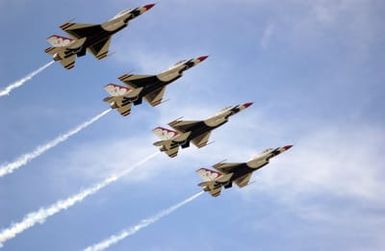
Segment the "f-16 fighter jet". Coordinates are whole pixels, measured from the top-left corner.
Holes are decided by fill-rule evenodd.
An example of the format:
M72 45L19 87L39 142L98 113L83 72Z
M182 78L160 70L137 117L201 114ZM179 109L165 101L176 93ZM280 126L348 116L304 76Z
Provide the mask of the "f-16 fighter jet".
M270 159L286 151L292 147L292 145L286 145L288 146L279 147L274 149L270 148L265 150L259 155L253 158L247 162L241 163L231 163L219 162L213 166L217 171L204 168L197 169L197 173L202 177L203 181L199 185L205 191L210 193L214 198L220 195L222 186L226 189L232 187L233 181L241 188L249 184L252 173L257 170L263 167L269 163Z
M244 103L244 104L227 107L215 115L205 120L195 121L176 120L167 124L176 130L165 129L167 128L158 127L153 130L154 134L161 138L162 140L154 143L154 145L159 147L160 151L165 152L168 156L172 158L176 156L180 147L185 148L189 147L191 141L198 148L205 147L208 143L211 131L228 122L229 117L247 108L253 104L251 103Z
M122 86L114 84L109 84L105 86L105 89L111 96L105 98L104 101L110 104L112 109L117 109L122 116L126 116L130 114L132 105L138 105L142 103L143 98L152 106L156 106L162 103L163 98L165 91L167 85L182 77L183 72L204 61L209 56L203 56L187 60L183 60L177 63L173 66L157 75L140 75L124 74L118 78L127 85L126 86Z
M106 57L108 53L112 35L113 35L127 26L130 21L152 8L156 4L149 4L144 6L136 8L132 10L123 10L111 19L104 23L100 24L89 24L73 23L69 22L62 25L59 27L71 36L71 38L69 38L57 35L53 35L48 38L48 42L53 46L46 49L45 52L51 55L55 61L59 61L66 69L70 69L74 67L76 58L77 57L85 56L87 48L99 60Z

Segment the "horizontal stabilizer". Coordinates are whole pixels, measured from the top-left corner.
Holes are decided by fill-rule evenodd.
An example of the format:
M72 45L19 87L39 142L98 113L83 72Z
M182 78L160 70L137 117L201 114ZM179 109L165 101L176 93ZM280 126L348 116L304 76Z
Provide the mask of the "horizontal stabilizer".
M112 109L117 109L119 113L123 116L127 116L130 114L132 107L132 103L123 96L108 96L110 97L106 97L103 101L109 103Z
M63 52L61 51L57 51L57 48L53 47L49 48L47 48L46 51L48 54L52 55L55 61L59 61L67 70L72 69L75 65L76 55L73 55L65 57L63 56Z
M167 154L170 158L172 158L176 157L178 153L179 147L174 147L176 148L173 148L164 152Z
M221 193L222 186L217 184L215 181L206 181L198 184L198 186L202 187L202 188L205 192L209 192L211 195L211 196L216 197L220 195Z
M179 150L179 146L177 143L176 146L172 140L160 140L162 141L158 141L154 143L153 144L153 145L159 147L159 149L161 152L165 152L169 157L173 158L177 156Z

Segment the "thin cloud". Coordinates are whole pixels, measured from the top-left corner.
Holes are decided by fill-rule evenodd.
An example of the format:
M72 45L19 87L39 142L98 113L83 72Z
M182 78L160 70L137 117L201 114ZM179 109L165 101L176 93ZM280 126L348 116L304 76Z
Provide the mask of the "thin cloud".
M24 166L34 159L40 156L49 150L55 147L61 143L64 142L74 135L91 125L103 117L112 110L108 109L97 115L89 120L84 122L78 126L67 132L62 134L45 144L37 147L31 152L24 154L20 156L14 161L0 166L0 177L13 173L16 170Z
M102 181L88 188L84 189L78 193L63 200L58 201L49 206L30 213L25 216L21 221L12 224L8 228L0 230L0 247L4 246L4 243L14 238L28 229L38 224L43 224L48 218L68 209L77 204L81 202L88 197L96 193L102 189L115 182L134 170L139 166L143 164L156 157L160 153L156 152L151 154L122 171L116 174L111 175Z

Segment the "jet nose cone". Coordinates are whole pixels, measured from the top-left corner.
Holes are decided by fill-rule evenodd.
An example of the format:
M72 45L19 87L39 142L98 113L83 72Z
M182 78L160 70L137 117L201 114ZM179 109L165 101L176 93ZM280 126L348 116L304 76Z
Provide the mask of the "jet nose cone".
M244 103L243 105L246 109L247 108L253 104L252 102L246 102L248 103Z
M151 4L148 4L142 7L146 10L147 11L153 7L154 5L155 7L155 3Z
M286 151L293 147L293 145L287 145L282 148Z
M200 62L201 62L208 58L208 55L204 55L206 56L201 56L196 59Z

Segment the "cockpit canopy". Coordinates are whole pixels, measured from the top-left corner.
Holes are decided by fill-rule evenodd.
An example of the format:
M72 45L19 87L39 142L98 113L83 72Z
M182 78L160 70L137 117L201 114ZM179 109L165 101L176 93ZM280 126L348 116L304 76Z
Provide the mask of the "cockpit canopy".
M118 18L130 12L132 10L130 9L126 9L119 12L119 13L114 16L111 20L114 19Z
M232 106L228 106L222 109L218 112L215 114L218 115L222 114L222 113L227 111L232 108Z
M232 108L232 106L228 106L224 108L219 112L221 112L226 111Z
M183 60L179 61L172 66L168 68L171 69L182 64L186 62L188 60Z
M181 60L176 63L173 65L175 66L185 63L187 60Z
M273 148L269 148L264 150L260 153L253 154L252 158L249 160L258 159L256 158L267 157L264 155L270 152L273 151Z
M260 153L263 154L269 152L270 152L274 149L273 148L270 148L266 149Z

